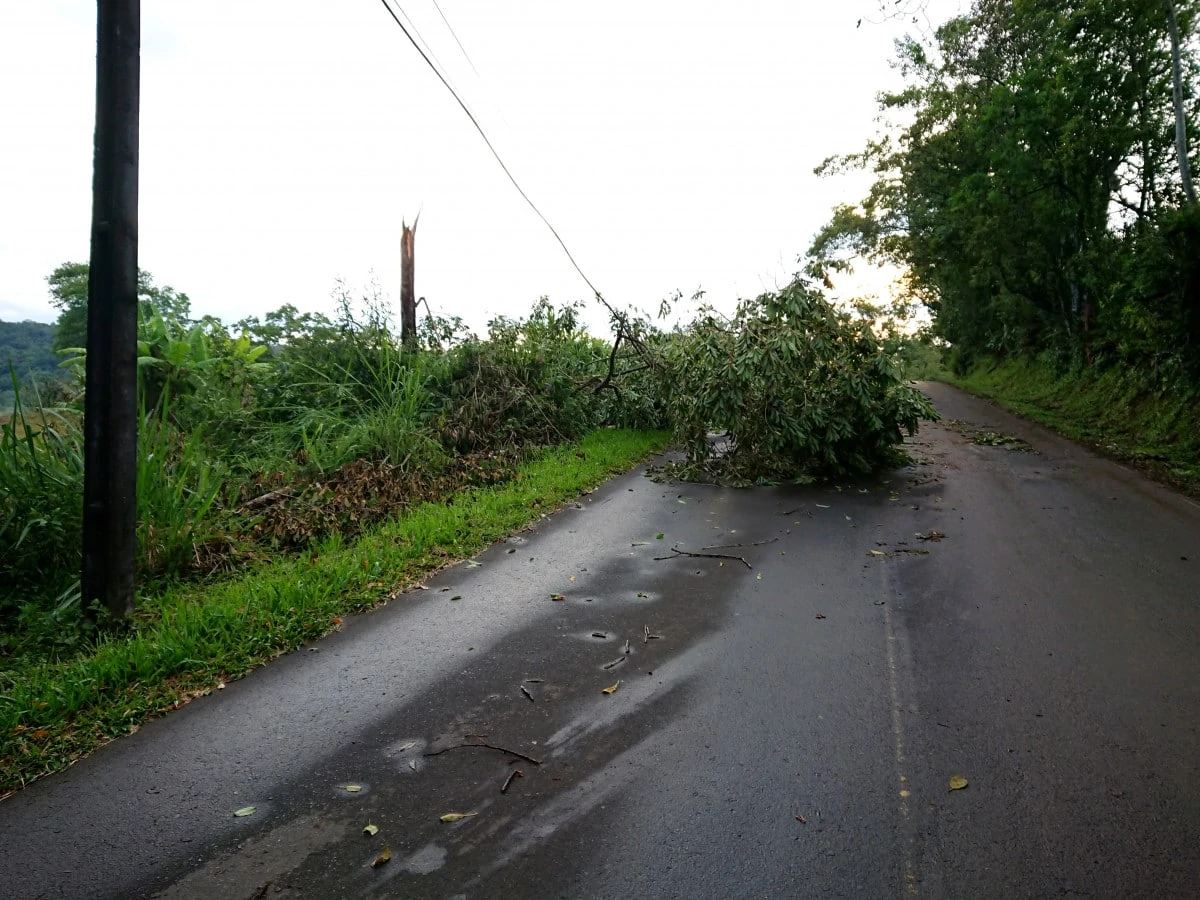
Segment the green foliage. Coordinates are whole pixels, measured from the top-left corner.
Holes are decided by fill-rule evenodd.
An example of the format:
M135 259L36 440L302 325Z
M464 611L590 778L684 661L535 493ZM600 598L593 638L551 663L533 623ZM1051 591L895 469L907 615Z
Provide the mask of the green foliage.
M868 319L836 308L808 283L799 278L780 291L741 301L733 318L724 321L709 309L666 345L662 375L669 415L688 458L679 471L686 476L727 479L741 484L869 473L900 459L901 429L915 432L919 418L936 418L931 405L915 388L903 382L896 338L880 339ZM708 434L714 428L727 431L727 447L716 453Z
M44 388L62 378L58 368L59 361L53 351L55 326L32 321L14 322L0 321L0 372L4 373L0 381L0 417L11 411L15 398L8 377L10 367L15 372L19 382L28 390L36 384Z
M60 310L54 344L55 352L86 347L89 264L68 262L57 267L47 278L52 304ZM169 286L156 286L151 274L139 269L138 294L142 316L148 319L156 313L171 322L186 323L190 314L190 299Z
M461 491L452 505L441 499L417 505L351 543L334 536L321 542L319 553L276 557L254 572L209 584L160 585L144 599L140 614L125 633L76 647L54 659L0 660L0 794L65 765L149 718L172 709L179 700L211 688L335 628L340 616L385 602L396 589L443 567L450 558L469 556L560 503L667 445L668 434L605 429L589 435L583 442L536 453L504 484Z
M1167 378L1160 374L1130 369L1081 367L1063 370L1054 357L1047 355L1037 359L1001 360L985 358L967 375L951 381L979 395L992 398L1016 412L1035 419L1076 440L1090 444L1102 452L1135 463L1170 482L1194 492L1200 488L1200 390L1182 373Z
M215 319L190 320L185 296L145 280L146 298L139 310L138 369L141 416L138 453L139 581L144 588L177 578L229 570L272 553L303 548L335 536L351 538L408 506L471 485L502 482L525 455L582 436L600 424L647 422L642 393L601 389L613 346L584 332L575 305L556 309L543 297L526 319L495 319L485 341L465 334L459 321L425 318L418 348L402 347L377 288L356 300L344 284L336 288L337 315L332 319L284 307L259 319L245 320L232 332ZM82 396L78 389L54 402L35 393L31 411L22 406L0 437L0 609L0 657L5 643L58 649L80 640L77 603L82 485ZM64 310L86 297L87 267L65 265L50 277ZM63 369L82 387L86 353L79 347Z
M860 204L839 209L813 243L809 272L819 276L844 268L855 253L907 269L914 294L935 314L934 332L953 346L955 371L968 371L976 358L1051 352L1063 367L1078 361L1157 368L1200 367L1200 215L1183 195L1176 151L1166 7L1156 0L974 1L968 11L944 24L929 43L903 42L897 57L906 87L881 98L883 113L906 123L895 134L871 142L863 152L830 160L821 172L863 167L875 173L875 184ZM1177 2L1187 82L1194 85L1197 68L1197 2ZM1200 110L1200 97L1192 90L1185 98L1185 117L1193 124Z

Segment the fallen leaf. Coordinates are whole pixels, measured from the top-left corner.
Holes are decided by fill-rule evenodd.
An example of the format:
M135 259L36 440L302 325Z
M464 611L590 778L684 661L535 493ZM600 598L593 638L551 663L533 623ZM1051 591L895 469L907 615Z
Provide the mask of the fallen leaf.
M361 785L355 784L348 784L343 787L347 792L356 793L361 791L362 789Z
M637 597L640 598L646 598L649 596L644 592L640 591L638 592L637 593Z
M573 575L569 577L569 581L573 582L576 580L576 576Z
M368 824L362 829L364 834L371 836L373 836L377 834L379 830L378 826L372 824Z
M440 821L444 823L454 823L469 817L477 816L478 812L470 812L468 813L448 813L441 816Z
M970 782L963 776L956 775L949 778L949 787L951 791L960 790L966 788Z
M372 868L376 868L387 863L391 858L391 854L390 847L385 847L382 853L378 855L372 863Z
M413 771L417 771L417 760L413 759L409 761L409 768Z
M515 547L510 547L504 552L509 553L515 553L517 552L517 548Z
M817 619L827 619L826 615L822 613L818 613L815 617Z
M470 560L466 561L466 568L477 568L482 567L483 564L475 560Z
M832 508L829 505L817 503L814 505L819 508L826 509Z
M566 599L564 594L552 594L549 598L553 601L563 601Z
M618 680L619 681L610 686L602 690L602 693L606 695L612 695L619 687L622 681Z
M451 601L457 601L462 599L462 595L455 595L450 598Z
M874 549L869 551L869 555L880 557L887 555L883 551L875 550Z
M409 741L403 745L398 748L398 752L404 752L416 746L416 741Z
M757 581L758 580L762 580L762 573L758 573L756 576Z
M252 815L256 812L256 806L248 806L237 810L233 814L234 817L246 817Z
M795 818L797 821L803 824L807 824L807 818L802 815L796 815Z
M665 535L664 533L658 533L656 536L656 540L660 540L664 539Z
M599 638L604 639L602 638L607 638L607 633L603 632L596 631L592 633L592 637Z

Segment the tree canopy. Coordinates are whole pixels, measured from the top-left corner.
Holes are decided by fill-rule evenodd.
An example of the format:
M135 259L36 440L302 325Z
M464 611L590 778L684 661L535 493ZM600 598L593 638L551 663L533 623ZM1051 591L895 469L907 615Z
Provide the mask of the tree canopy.
M996 355L1051 352L1061 359L1175 368L1200 366L1200 210L1186 189L1193 160L1177 152L1177 114L1185 138L1200 109L1195 91L1198 2L1190 0L975 0L969 11L946 22L928 40L906 39L896 49L904 87L880 96L881 110L900 126L871 142L860 152L827 160L817 172L832 174L855 166L873 172L876 182L861 203L839 207L812 244L809 272L820 277L846 267L855 255L907 268L913 292L933 312L935 333L953 345L955 365L964 370L981 352ZM1171 63L1174 46L1180 46L1181 88L1177 113Z

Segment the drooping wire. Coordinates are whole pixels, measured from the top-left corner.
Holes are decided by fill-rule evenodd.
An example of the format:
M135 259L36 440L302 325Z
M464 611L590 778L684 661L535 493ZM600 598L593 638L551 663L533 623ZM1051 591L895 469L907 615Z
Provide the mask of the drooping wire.
M388 0L380 0L386 10L427 64L454 98L467 116L510 181L524 200L546 226L557 241L573 267L596 297L613 314L618 315L595 287L576 261L561 236L520 185L503 160L474 115L442 73L414 38L392 8Z

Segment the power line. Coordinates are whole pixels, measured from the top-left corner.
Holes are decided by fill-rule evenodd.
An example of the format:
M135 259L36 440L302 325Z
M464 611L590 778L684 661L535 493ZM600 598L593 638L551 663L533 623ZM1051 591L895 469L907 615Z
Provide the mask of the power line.
M464 47L440 6L437 0L432 0L434 6L459 47L464 57L478 78L481 78L480 74L476 68Z
M564 241L553 226L519 184L497 151L474 115L457 93L406 28L387 0L380 1L401 30L460 106L482 138L495 159L523 199L543 222L557 241L574 268L596 297L616 316L616 312L606 301L577 263Z
M424 39L412 18L397 3L396 7L407 22L416 38L423 46L433 64L439 67L444 71L448 71L447 68L441 61L433 50L429 42ZM450 85L453 85L453 80L447 76Z

